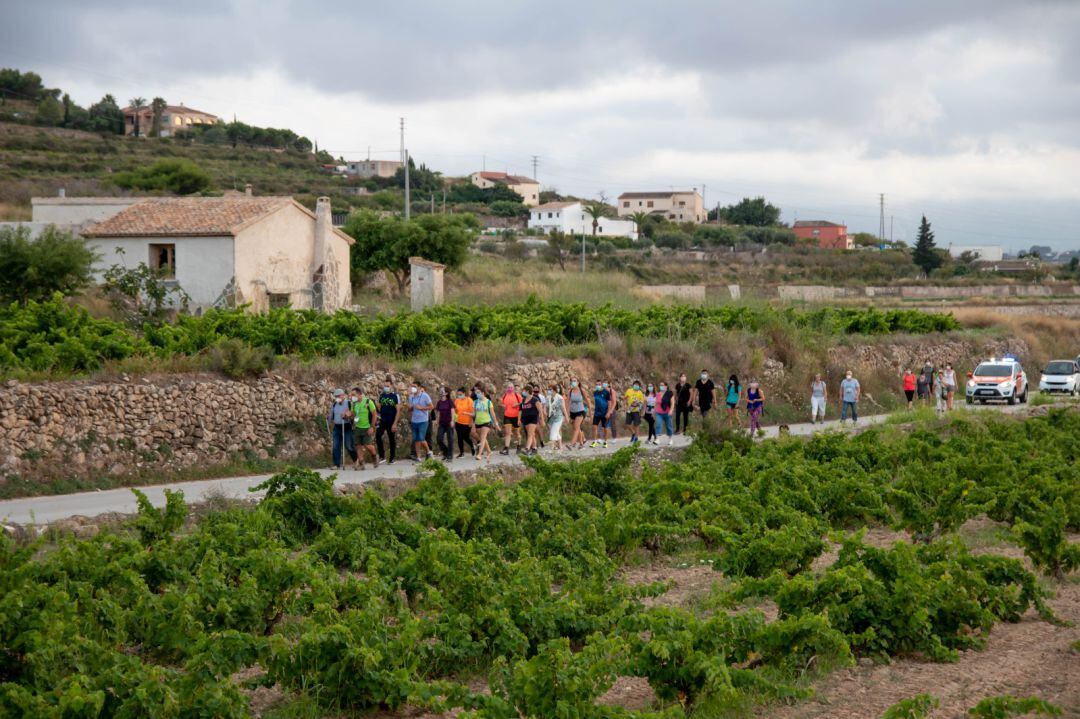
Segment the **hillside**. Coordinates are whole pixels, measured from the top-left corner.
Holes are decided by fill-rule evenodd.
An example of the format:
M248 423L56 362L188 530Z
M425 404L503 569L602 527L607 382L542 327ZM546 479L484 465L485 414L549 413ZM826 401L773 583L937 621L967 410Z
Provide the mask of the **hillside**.
M347 205L344 178L321 172L313 154L307 153L197 144L170 138L148 139L6 123L0 123L0 211L11 219L22 219L27 216L31 196L53 196L61 186L71 195L116 195L125 193L110 182L110 175L150 164L162 158L184 158L194 162L212 175L215 190L240 189L250 182L258 194L289 194L303 200L307 196L330 195L340 207Z

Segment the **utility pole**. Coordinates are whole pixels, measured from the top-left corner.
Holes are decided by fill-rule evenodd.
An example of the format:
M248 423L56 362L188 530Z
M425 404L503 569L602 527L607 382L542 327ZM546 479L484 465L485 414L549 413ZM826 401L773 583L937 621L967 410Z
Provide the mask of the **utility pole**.
M879 230L879 240L883 242L885 241L885 225L884 202L884 194L880 192L879 197L880 207Z
M582 274L586 273L585 272L586 253L585 236L584 229L582 232L582 239L581 270Z
M445 214L446 212L446 190L445 185L442 190L442 213Z
M404 137L405 129L405 117L400 117L400 148L399 159L404 167L405 162L405 141Z
M430 198L430 210L431 214L435 214L435 199L434 194L432 191Z
M890 215L890 223L889 240L891 244L894 240L894 236L893 232L894 228L894 216Z
M533 172L532 176L534 180L538 179L537 170L539 162L539 156L534 154L530 157L532 157L532 162Z
M409 220L411 216L410 180L409 179L409 161L408 150L403 150L404 164L404 201L405 205L404 210L404 214L405 220Z

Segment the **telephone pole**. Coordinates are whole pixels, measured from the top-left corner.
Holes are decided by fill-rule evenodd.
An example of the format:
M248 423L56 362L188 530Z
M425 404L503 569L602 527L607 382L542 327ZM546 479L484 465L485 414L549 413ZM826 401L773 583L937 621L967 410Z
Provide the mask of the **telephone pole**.
M404 214L405 220L409 220L411 215L410 181L409 178L409 158L407 150L403 150L404 164Z
M532 176L534 180L538 179L537 170L539 162L539 156L535 154L531 156L532 160L533 173Z
M405 141L404 137L405 131L405 117L400 117L400 148L399 159L404 167L405 162Z
M885 242L885 224L884 201L884 194L880 192L879 196L880 208L879 231L878 237L881 242Z

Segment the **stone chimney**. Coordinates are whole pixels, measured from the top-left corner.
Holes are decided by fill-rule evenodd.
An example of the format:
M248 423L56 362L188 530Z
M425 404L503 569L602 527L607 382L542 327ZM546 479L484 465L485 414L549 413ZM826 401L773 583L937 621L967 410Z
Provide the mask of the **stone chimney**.
M251 183L247 183L246 185L245 183L245 196L250 197L253 195L253 190L252 185Z
M332 278L331 273L334 268L326 267L327 249L330 245L330 234L333 230L330 199L326 196L317 198L315 214L314 241L311 276L312 280L312 308L325 311L327 307L327 302L333 298Z

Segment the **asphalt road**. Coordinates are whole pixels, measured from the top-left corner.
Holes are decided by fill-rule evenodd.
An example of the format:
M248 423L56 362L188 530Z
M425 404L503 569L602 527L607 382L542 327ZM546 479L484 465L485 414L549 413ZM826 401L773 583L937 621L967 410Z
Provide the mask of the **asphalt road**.
M91 517L108 513L135 513L138 507L130 487L105 490L0 501L0 522L7 524L45 524L73 517ZM239 477L190 481L139 487L155 506L165 506L165 490L182 490L188 503L198 503L214 497L245 498L260 495L248 491L272 475L254 475ZM380 479L402 479L416 476L419 465L406 459L360 471L346 470L340 473L327 469L318 471L324 476L337 475L336 484L355 484ZM556 452L548 448L539 454L546 459L573 459L603 456L627 445L628 439L622 437L603 448ZM513 464L520 461L514 452L505 457L496 453L491 459L478 462L468 457L455 460L449 464L452 471L475 469L479 467ZM803 436L839 428L838 421L815 424L805 423L789 425L790 434ZM889 414L861 417L859 427L885 422ZM674 438L674 447L684 447L692 441L687 437L679 435ZM987 405L1005 411L1021 411L1026 405L1009 406ZM778 426L765 427L765 437L777 437ZM662 445L641 445L645 451L652 451L667 445L665 440Z

